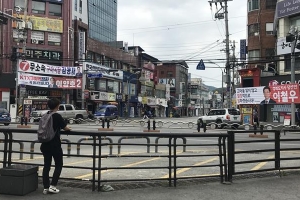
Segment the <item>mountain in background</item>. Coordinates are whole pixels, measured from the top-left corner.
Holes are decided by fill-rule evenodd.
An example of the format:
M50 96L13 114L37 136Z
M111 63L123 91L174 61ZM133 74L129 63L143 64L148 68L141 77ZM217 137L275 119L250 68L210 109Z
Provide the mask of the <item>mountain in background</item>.
M217 88L216 87L203 84L210 90L208 91L213 91Z

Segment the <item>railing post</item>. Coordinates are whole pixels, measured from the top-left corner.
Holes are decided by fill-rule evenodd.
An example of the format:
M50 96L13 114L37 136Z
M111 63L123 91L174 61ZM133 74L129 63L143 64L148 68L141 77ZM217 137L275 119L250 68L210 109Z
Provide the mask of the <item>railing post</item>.
M281 169L280 164L280 131L276 130L275 133L275 169L280 171L280 167Z
M178 186L177 185L177 155L176 151L177 147L177 139L175 136L174 139L173 145L174 145L173 149L174 153L173 151L174 159L173 157L174 165L174 169L173 171L174 175L173 179L174 177L174 187Z
M223 165L222 154L223 156L222 149L222 140L221 136L219 136L218 141L219 158L220 176L220 182L223 183L224 179L223 169Z
M228 181L231 182L232 182L232 177L234 173L234 158L235 154L234 145L234 133L235 132L231 131L226 132L228 133Z

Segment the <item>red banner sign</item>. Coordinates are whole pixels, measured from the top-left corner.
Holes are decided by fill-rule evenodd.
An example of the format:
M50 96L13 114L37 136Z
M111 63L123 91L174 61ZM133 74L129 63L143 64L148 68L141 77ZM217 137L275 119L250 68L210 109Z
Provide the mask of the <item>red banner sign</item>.
M284 84L286 85L282 85L270 86L271 92L271 98L278 104L285 104L296 103L300 103L300 99L299 84Z

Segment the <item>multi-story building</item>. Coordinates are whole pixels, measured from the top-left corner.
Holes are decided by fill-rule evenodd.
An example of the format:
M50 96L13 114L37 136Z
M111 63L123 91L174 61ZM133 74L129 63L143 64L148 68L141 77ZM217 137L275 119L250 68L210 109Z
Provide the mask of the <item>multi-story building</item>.
M189 88L188 89L190 100L189 111L190 115L195 116L199 116L203 115L208 112L210 107L209 100L209 92L208 88L204 85L202 79L200 78L191 78L191 79L188 85Z
M251 87L260 85L260 76L266 74L270 74L265 72L272 71L272 72L276 71L276 65L273 61L275 55L276 39L273 31L273 27L274 17L276 6L277 0L247 0L248 4L248 19L247 23L248 29L248 36L247 34L248 42L248 64L246 68L239 70L241 77L241 83L242 87Z
M167 88L165 89L170 91L170 98L167 111L167 117L172 111L172 113L176 113L180 115L181 116L187 116L189 102L188 101L188 93L187 89L188 77L188 66L186 62L178 60L179 61L161 61L161 62L157 67L157 79L158 83L162 84L166 84Z
M15 103L16 94L19 94L18 103L22 105L22 98L28 96L39 96L58 97L64 102L69 103L73 98L71 89L76 86L72 84L76 82L75 78L70 77L73 72L75 77L74 67L71 69L67 66L72 66L73 61L72 42L72 29L70 3L72 1L45 0L41 1L35 0L29 0L26 6L24 0L14 0L8 1L2 0L1 3L3 12L23 20L23 22L10 21L7 25L3 27L3 34L1 38L3 42L3 54L6 55L6 59L2 59L1 80L0 85L10 91L11 94L10 103ZM47 87L50 82L50 77L44 74L59 75L56 81L65 89L53 88L49 89ZM17 76L16 71L22 71L29 78L37 80L34 84L24 79L24 76ZM61 67L57 70L53 71L53 66L66 66L67 68ZM16 86L16 80L21 84L20 92ZM20 64L21 60L31 61ZM16 10L14 8L21 8Z

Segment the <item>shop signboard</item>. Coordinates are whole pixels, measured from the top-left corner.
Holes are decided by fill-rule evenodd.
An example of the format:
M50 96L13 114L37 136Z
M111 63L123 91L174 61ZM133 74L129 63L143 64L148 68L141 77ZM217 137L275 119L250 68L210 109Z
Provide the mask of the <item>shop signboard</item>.
M105 66L93 63L85 62L83 64L83 70L87 71L88 73L93 72L101 73L103 77L107 77L116 79L120 79L123 80L123 71L115 69L110 68ZM117 70L115 71L111 71L109 70Z

